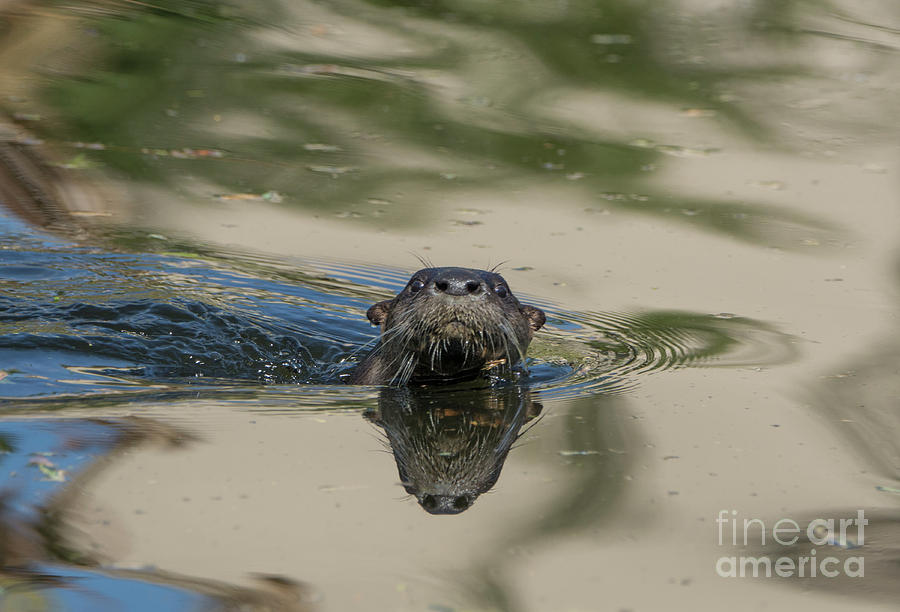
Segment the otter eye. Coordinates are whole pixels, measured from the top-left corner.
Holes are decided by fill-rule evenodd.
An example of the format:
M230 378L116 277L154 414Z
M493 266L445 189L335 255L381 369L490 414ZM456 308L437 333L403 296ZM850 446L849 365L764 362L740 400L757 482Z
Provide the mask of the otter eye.
M494 292L501 298L505 298L508 294L508 288L504 285L501 284L494 287Z
M418 292L423 289L425 285L422 281L418 279L414 279L409 286L410 291L414 293Z

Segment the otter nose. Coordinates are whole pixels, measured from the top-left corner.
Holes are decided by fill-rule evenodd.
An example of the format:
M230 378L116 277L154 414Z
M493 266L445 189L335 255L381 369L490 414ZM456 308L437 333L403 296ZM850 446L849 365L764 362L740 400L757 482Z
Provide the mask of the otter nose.
M452 495L438 495L424 494L420 501L420 505L427 511L432 514L459 514L471 506L472 500L465 495L454 496Z
M474 295L482 292L482 283L480 278L473 274L464 270L451 270L443 273L434 280L434 286L437 292L444 293L455 296Z

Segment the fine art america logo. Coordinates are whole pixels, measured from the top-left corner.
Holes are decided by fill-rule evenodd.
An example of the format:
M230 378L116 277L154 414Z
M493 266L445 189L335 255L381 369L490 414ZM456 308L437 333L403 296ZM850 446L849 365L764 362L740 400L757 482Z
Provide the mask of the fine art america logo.
M864 544L864 528L869 522L860 508L855 518L815 518L804 525L790 518L783 518L773 521L770 530L765 521L755 518L738 518L737 510L721 510L716 520L719 546L766 547L780 546L785 548L783 557L776 554L758 556L720 556L716 562L716 573L722 577L766 577L833 578L841 575L854 578L864 577L864 557L860 554L852 556L842 554L840 558L827 554L838 549L846 551L861 548Z

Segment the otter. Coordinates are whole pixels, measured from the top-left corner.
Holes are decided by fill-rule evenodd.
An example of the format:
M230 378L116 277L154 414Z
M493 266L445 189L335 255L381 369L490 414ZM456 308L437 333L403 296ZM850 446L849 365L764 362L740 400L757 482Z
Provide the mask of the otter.
M374 304L367 310L367 317L372 324L381 326L382 332L377 345L358 365L349 377L350 384L373 385L396 385L458 382L475 378L485 370L495 368L511 368L523 358L535 331L542 327L546 319L544 312L535 307L521 304L513 294L504 278L496 272L456 267L429 267L417 271L397 297Z

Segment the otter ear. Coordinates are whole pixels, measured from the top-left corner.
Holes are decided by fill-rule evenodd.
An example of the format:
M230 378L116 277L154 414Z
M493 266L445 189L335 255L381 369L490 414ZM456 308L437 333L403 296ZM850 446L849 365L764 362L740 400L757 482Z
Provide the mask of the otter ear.
M382 325L386 319L390 310L393 300L384 300L386 301L378 302L370 307L367 312L367 319L374 325Z
M535 307L527 305L522 305L521 310L522 314L528 319L532 331L537 331L543 326L546 320L545 312Z

